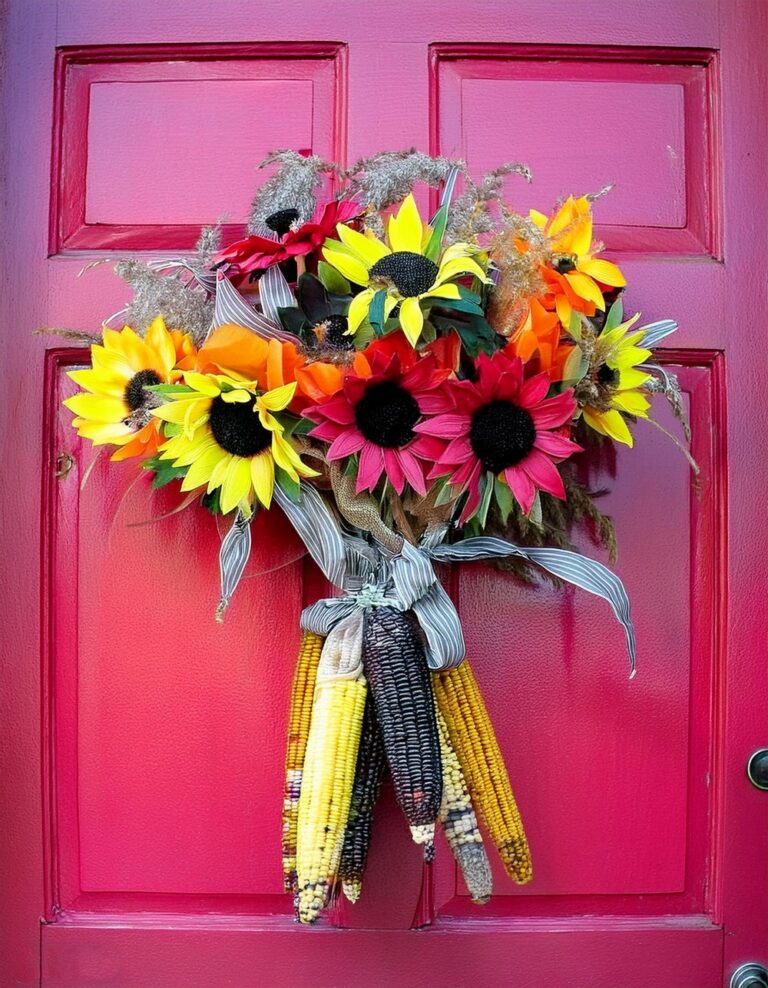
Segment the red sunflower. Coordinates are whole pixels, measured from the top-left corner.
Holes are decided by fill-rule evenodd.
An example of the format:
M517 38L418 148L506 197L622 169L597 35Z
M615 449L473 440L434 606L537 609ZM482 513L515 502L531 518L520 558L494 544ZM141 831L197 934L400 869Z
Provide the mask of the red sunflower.
M414 431L422 436L449 440L429 475L429 479L449 475L449 484L468 490L469 496L459 521L463 523L474 514L480 502L483 473L489 472L504 480L526 514L531 510L537 490L543 490L561 499L565 498L564 484L555 464L582 449L561 433L571 419L577 406L571 388L547 399L551 379L545 372L524 380L524 363L519 359L498 351L492 358L481 354L476 361L477 380L449 381L445 386L454 406L448 413L436 415L414 426Z
M329 400L306 409L303 414L318 425L311 431L310 436L330 442L327 457L330 462L359 453L356 489L373 491L383 474L401 494L407 481L420 495L426 495L425 464L434 462L444 445L430 435L416 433L416 426L424 417L446 411L452 406L450 400L441 386L451 372L450 368L439 367L433 354L427 354L404 370L397 353L389 355L379 352L371 358L371 375L347 374L341 391Z
M291 226L298 219L298 211L289 209L281 210L267 218L267 223L281 239L274 240L256 234L234 243L218 253L214 259L214 268L227 263L232 276L241 278L255 271L260 271L298 256L309 254L330 238L336 239L336 224L347 222L360 212L360 206L353 201L337 200L318 207L310 221L292 231Z

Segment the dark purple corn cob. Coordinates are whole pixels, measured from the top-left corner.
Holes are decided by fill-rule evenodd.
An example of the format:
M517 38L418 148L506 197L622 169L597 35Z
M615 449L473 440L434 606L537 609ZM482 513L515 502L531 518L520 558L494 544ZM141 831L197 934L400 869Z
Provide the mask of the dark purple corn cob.
M348 821L345 833L339 872L342 882L343 893L350 902L356 902L360 897L371 837L374 811L386 765L382 736L376 718L373 702L369 693L365 709Z
M421 638L412 616L388 607L371 609L366 615L363 639L363 665L370 688L397 801L407 819L414 842L426 845L425 854L429 857L433 852L434 830L442 799L442 774L440 748L430 674Z

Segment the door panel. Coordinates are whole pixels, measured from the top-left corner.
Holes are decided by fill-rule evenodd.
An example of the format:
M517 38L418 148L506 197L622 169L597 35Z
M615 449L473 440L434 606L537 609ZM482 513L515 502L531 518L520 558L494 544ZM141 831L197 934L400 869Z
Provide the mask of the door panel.
M513 985L517 988L719 988L744 960L768 962L767 801L744 778L748 754L768 742L764 664L765 457L767 366L761 357L768 132L759 40L768 27L768 8L759 0L642 0L614 11L593 0L567 8L558 0L469 5L452 0L358 4L334 0L295 5L237 0L223 10L201 2L8 0L3 74L7 233L3 241L2 402L4 553L3 780L0 988L156 988L269 985ZM366 889L357 907L339 903L321 930L295 927L281 884L279 846L284 732L299 610L327 589L287 526L274 512L257 523L254 556L223 625L216 624L218 528L212 516L178 509L180 499L80 445L60 404L83 352L31 331L42 325L93 330L130 295L106 264L77 275L92 260L126 251L178 257L193 246L201 225L226 217L225 237L239 235L265 151L288 144L342 160L409 145L466 158L473 175L509 159L529 163L535 183L507 178L509 200L519 209L618 183L596 207L599 235L628 274L627 302L649 320L673 315L682 327L663 361L681 376L700 474L693 486L684 457L649 425L615 462L593 463L586 478L617 523L620 574L630 594L640 643L638 676L630 682L621 639L599 600L544 585L533 590L485 563L465 566L448 578L531 837L535 881L521 890L497 871L494 900L482 910L470 902L445 846L440 846L431 888L423 889L419 850L410 842L389 788L379 809ZM419 895L428 892L436 922L422 934L409 933ZM661 425L679 434L679 425L657 404Z

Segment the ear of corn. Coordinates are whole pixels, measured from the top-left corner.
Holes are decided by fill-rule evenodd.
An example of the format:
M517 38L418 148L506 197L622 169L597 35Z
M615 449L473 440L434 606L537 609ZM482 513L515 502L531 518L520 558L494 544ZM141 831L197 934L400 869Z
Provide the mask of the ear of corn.
M282 842L283 874L285 891L296 893L296 851L298 808L305 754L309 732L317 668L323 642L322 637L310 631L304 631L302 637L293 680L289 718L283 807Z
M327 903L336 881L346 824L348 818L367 689L360 659L362 615L357 614L336 626L326 639L319 663L298 808L297 863L297 910L299 921L313 923Z
M443 799L440 811L440 820L448 843L461 869L472 900L477 903L485 903L490 899L492 890L492 875L476 816L458 757L452 745L443 715L438 710L437 717L443 772Z
M383 742L376 718L372 700L370 694L366 702L349 814L344 840L339 871L344 894L350 902L356 902L360 896L371 837L374 810L385 768L385 760Z
M519 884L525 884L533 878L529 847L504 763L488 713L468 661L465 659L457 668L433 674L433 682L439 709L445 719L451 742L458 757L473 803L484 822L489 835L495 844L508 875Z
M386 757L392 777L396 799L407 819L414 842L426 845L425 853L429 858L434 852L434 829L442 798L442 773L432 685L422 642L409 616L389 607L378 607L366 614L363 639L363 662L373 697L376 715L381 730Z

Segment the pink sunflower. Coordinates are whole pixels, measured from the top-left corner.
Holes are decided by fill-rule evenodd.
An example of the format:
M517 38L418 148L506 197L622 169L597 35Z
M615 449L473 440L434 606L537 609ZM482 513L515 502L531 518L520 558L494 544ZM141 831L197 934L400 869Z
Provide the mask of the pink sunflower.
M468 490L469 497L459 520L463 524L478 508L481 495L481 480L486 471L504 479L526 515L531 509L538 489L565 500L564 485L556 464L582 448L561 433L575 413L576 402L571 388L547 399L551 381L547 372L525 379L522 360L498 351L492 358L481 354L476 361L477 380L449 381L445 386L454 404L449 412L436 415L414 426L414 431L422 436L448 440L429 475L429 479L449 475L449 484Z
M373 491L383 474L401 494L407 481L421 496L426 494L425 463L434 463L445 445L432 435L417 434L416 427L427 416L450 410L451 402L442 386L451 372L450 368L439 367L433 354L426 354L404 370L397 353L389 355L379 351L372 356L370 376L348 374L340 392L330 399L306 409L303 414L318 425L310 432L311 436L330 442L327 457L330 462L359 453L356 489Z

